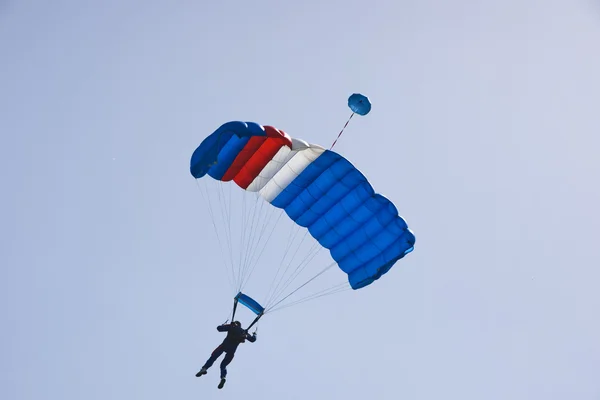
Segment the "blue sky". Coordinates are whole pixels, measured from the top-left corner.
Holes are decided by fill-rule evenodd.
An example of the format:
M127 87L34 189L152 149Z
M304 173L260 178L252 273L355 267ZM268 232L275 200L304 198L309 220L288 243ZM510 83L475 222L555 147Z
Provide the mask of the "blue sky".
M5 0L0 3L0 170L2 174L0 264L0 396L4 399L163 399L167 398L358 399L597 399L600 395L599 251L599 190L600 7L593 1L338 1L77 1L42 2ZM362 91L374 102L370 115L354 119L335 149L352 161L369 179L375 188L393 201L417 237L416 249L373 286L309 302L264 318L257 343L242 345L231 365L227 387L219 393L216 368L200 379L192 377L223 336L214 329L230 312L231 294L208 213L188 169L189 157L200 141L225 121L244 120L273 125L307 141L329 146L348 116L347 95ZM275 236L273 249L286 244Z

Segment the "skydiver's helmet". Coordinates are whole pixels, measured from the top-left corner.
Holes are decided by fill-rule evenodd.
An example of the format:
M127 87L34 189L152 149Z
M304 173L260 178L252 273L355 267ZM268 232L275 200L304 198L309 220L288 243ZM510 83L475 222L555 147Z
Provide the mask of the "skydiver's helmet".
M234 321L233 324L234 325L238 327L241 327L241 323L238 321Z

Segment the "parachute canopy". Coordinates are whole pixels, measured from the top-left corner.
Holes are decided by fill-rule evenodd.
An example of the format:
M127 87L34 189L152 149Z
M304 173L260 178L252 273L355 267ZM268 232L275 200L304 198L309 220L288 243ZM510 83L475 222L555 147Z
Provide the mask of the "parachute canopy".
M271 126L264 126L251 122L232 121L224 124L204 140L194 152L191 159L190 172L197 179L207 175L219 181L233 181L244 190L258 193L268 203L283 210L297 224L306 228L321 246L328 249L341 270L346 273L351 287L357 289L367 286L385 274L400 259L414 249L415 237L392 203L385 197L376 193L364 175L345 158L337 153L292 137L286 133ZM365 96L355 94L349 97L349 106L357 113L363 115L369 112L371 105ZM255 312L263 308L251 298L238 299Z
M358 93L353 93L348 99L348 106L353 112L362 116L367 115L371 109L371 105L370 101L367 97L363 95Z

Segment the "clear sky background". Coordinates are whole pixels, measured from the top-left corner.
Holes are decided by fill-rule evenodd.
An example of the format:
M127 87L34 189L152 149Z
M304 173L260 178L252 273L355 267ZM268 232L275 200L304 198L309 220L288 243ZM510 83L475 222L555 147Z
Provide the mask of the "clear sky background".
M0 240L0 398L8 400L181 399L319 399L596 400L600 398L600 258L598 205L600 201L600 5L594 1L526 0L313 1L5 0L0 1ZM346 98L355 91L370 96L374 108L368 116L354 119L336 147L368 177L376 189L393 201L417 237L416 249L371 287L320 299L264 317L256 344L242 344L231 367L226 388L218 392L218 366L200 379L193 376L223 336L214 327L226 319L232 300L210 219L189 169L189 157L200 141L227 120L242 120L274 125L293 136L328 147L349 115Z

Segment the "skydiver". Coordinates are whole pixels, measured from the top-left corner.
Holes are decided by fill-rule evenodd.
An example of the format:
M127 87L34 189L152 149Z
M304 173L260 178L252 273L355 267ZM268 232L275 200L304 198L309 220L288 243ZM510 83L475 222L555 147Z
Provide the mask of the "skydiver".
M239 344L243 343L247 340L251 342L256 342L256 331L251 335L241 327L241 323L239 321L235 321L231 324L223 324L217 327L218 332L227 332L227 336L219 346L214 350L209 358L199 372L194 376L199 377L207 373L207 371L220 356L225 352L226 354L220 365L221 375L221 379L218 388L222 389L226 381L227 370L226 367L231 362L234 357L235 352Z

